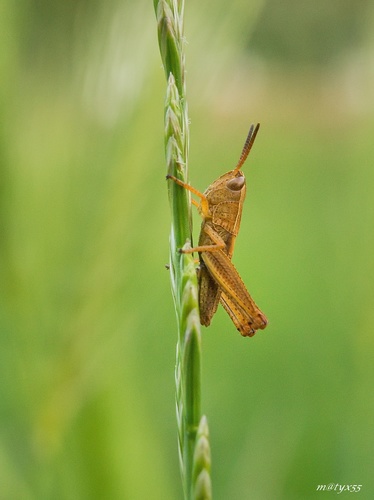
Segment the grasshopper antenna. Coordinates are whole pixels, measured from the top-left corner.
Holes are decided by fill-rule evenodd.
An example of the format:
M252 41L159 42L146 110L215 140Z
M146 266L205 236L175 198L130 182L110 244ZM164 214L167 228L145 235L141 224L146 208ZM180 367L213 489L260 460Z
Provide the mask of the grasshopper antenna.
M255 140L258 131L260 126L259 122L256 126L255 128L253 124L251 126L246 140L239 160L237 165L234 170L234 172L239 171L242 166L245 162L247 158Z

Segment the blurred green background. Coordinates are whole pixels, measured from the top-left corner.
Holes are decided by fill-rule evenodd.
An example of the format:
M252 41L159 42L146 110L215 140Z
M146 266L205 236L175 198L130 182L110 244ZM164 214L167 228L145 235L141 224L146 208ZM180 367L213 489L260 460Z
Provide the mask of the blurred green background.
M165 83L158 50L153 3L123 0L19 1L3 0L0 4L0 224L1 303L0 308L0 499L180 499L182 495L178 464L174 396L176 325L167 270L169 221L163 149L163 106ZM262 0L207 1L186 1L187 81L191 128L190 180L199 190L236 164L251 122L261 122L261 129L246 167L248 190L241 230L233 260L256 300L270 320L268 328L251 339L242 339L221 309L209 329L203 329L203 411L207 414L211 433L213 493L216 500L315 499L324 494L315 490L319 484L362 485L360 498L374 498L373 461L374 306L373 224L374 206L374 7L370 0L317 0L313 2ZM195 239L200 223L195 217Z

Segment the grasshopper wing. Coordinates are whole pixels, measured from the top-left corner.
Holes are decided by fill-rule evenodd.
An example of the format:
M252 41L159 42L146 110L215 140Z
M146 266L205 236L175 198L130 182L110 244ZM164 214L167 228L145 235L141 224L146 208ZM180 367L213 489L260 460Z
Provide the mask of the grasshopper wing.
M199 278L199 298L200 320L201 324L205 326L209 326L212 318L216 311L220 300L221 290L216 282L208 271L203 261L200 263Z

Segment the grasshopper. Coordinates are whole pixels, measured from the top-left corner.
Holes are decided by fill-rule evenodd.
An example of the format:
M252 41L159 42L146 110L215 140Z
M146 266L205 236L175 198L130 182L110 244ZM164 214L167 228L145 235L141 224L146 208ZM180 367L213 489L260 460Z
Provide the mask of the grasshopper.
M246 183L244 173L240 170L247 158L259 129L259 123L255 126L251 126L239 160L235 168L217 179L202 193L188 184L171 175L166 176L198 197L200 201L192 200L202 218L202 223L198 246L191 248L184 248L179 251L183 253L189 253L198 252L200 264L198 271L200 319L202 325L208 326L220 302L242 336L253 336L258 329L264 329L267 324L266 316L262 313L249 294L239 274L231 261L234 249L235 241L238 234L241 220L243 204L246 193Z

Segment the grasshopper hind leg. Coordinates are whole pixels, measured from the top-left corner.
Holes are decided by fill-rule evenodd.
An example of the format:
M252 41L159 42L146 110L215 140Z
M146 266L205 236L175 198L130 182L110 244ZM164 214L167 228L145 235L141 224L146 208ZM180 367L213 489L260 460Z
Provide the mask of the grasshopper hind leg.
M264 329L267 324L267 320L263 313L258 309L252 315L245 311L237 304L229 298L226 294L222 292L220 299L221 304L224 308L230 317L230 318L242 336L249 337L253 337L258 329Z

